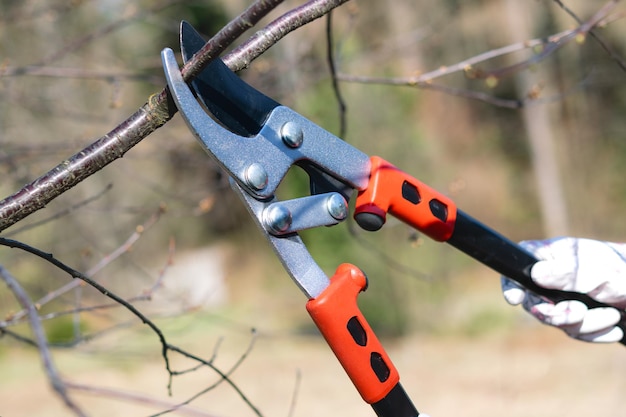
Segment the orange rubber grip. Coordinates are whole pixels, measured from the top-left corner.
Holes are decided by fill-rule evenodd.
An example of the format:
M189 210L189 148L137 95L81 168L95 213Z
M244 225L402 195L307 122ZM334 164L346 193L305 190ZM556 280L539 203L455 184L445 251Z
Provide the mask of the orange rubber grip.
M358 294L367 288L367 280L364 274L355 266L348 264L341 264L331 279L330 285L317 297L308 301L306 307L310 315L362 397L367 403L372 404L381 400L392 390L399 380L399 374L358 307L357 302Z
M457 212L456 206L452 200L402 171L393 165L379 157L374 156L370 158L372 167L368 187L359 193L356 199L355 212L354 217L361 226L370 231L378 230L384 223L388 212L436 241L447 241L453 233ZM366 225L362 222L364 218L376 220Z

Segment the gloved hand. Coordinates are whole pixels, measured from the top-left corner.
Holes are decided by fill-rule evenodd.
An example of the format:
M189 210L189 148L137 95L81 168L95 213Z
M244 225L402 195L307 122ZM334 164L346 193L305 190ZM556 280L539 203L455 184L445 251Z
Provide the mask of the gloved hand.
M555 304L538 296L505 277L501 278L504 297L509 304L514 305L522 304L525 309L542 323L562 329L571 337L584 341L609 343L620 341L624 335L622 330L616 326L621 317L620 312L626 308L626 245L578 238L563 237L541 241L530 241L520 242L522 246L541 260L532 267L531 277L536 284L546 288L584 293L597 300L613 307L588 309L583 302L572 300L566 300Z

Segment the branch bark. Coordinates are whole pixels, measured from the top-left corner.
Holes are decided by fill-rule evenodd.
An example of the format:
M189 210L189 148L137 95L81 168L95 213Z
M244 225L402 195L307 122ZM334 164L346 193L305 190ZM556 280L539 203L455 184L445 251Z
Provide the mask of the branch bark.
M118 159L149 135L169 121L176 112L176 108L168 98L167 89L163 88L160 93L152 95L142 107L108 133L40 177L13 194L0 201L0 232L42 208L51 201L114 161ZM320 17L349 0L312 0L290 11L272 22L239 47L223 58L226 64L235 72L248 66L250 62L263 53L288 33ZM207 43L181 70L185 80L189 81L202 71L210 61L221 54L232 42L257 23L284 0L257 0L254 4L226 26Z
M557 33L546 38L537 38L515 43L479 54L451 65L445 65L432 71L408 77L383 77L337 74L337 79L344 82L367 84L375 84L399 86L406 86L437 90L446 93L487 102L501 107L512 108L523 108L526 100L511 100L501 99L479 92L462 90L435 84L435 80L451 74L462 72L470 79L491 79L497 80L506 76L515 75L537 64L580 36L586 36L591 33L594 28L605 23L617 4L617 0L611 0L604 5L588 20L580 23L579 27ZM478 64L516 52L536 48L542 50L530 58L506 67L489 70L477 68Z
M144 324L148 326L158 338L161 345L161 354L167 372L169 376L168 390L171 395L173 378L185 372L175 371L172 367L169 354L175 352L185 357L193 360L217 373L220 378L209 388L201 391L196 395L201 395L211 389L223 383L228 384L252 410L256 416L263 417L258 409L244 393L239 386L232 381L229 376L247 356L252 346L253 342L238 362L227 372L223 372L211 362L169 343L166 339L165 335L155 323L128 301L119 296L79 271L60 261L51 254L18 241L8 239L0 237L0 244L7 247L19 249L36 256L42 259L76 279L80 280L123 307L131 313ZM83 416L84 414L71 400L67 394L67 384L61 380L51 359L47 342L34 304L16 280L0 264L0 280L5 281L20 303L29 313L29 319L35 335L34 343L39 349L49 378L54 388L62 397L67 405L78 415ZM7 331L0 329L3 333ZM197 397L194 396L190 401Z
M67 392L67 388L60 376L52 359L43 327L40 321L36 307L26 292L15 278L0 264L0 280L4 281L16 298L23 309L28 312L30 326L34 336L34 341L39 351L44 369L53 388L62 399L66 406L79 416L84 416L86 415L81 409L69 396Z

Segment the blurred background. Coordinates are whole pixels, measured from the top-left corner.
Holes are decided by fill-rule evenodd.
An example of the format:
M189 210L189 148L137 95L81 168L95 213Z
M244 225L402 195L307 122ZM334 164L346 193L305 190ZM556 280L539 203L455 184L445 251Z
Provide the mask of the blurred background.
M460 1L356 0L333 12L333 51L346 113L345 140L372 155L379 155L453 199L461 209L515 241L566 235L625 242L626 182L626 93L624 8L620 5L596 32L602 43L590 36L578 36L540 61L506 72L496 71L541 55L546 49L534 45L431 80L449 90L352 82L354 76L408 78L450 68L467 59L510 45L526 45L580 26L557 1L522 2L511 0ZM229 186L227 178L203 152L178 116L119 160L2 234L46 251L97 280L154 320L170 341L227 369L242 360L233 379L263 415L371 415L314 329L304 309L305 299L291 282ZM589 346L542 327L501 300L498 275L445 245L433 241L391 219L379 233L362 232L351 222L302 234L312 254L329 275L342 262L352 262L366 271L371 285L359 299L363 312L385 344L419 410L435 416L553 416L622 415L625 363L621 346ZM8 196L111 130L165 85L159 53L165 46L178 50L178 27L181 20L189 21L208 38L249 5L248 1L22 1L0 0L0 195ZM70 391L91 415L148 415L178 403L221 379L207 368L175 378L171 397L158 339L127 312L89 287L70 284L66 274L19 250L0 248L0 261L39 304L47 336L62 375L84 386ZM321 19L287 36L241 74L250 84L338 135L341 113L329 72L325 21ZM70 415L68 410L51 394L26 322L11 292L0 285L0 416ZM226 383L177 412L181 415L256 415L253 409ZM284 199L308 192L304 175L293 171L279 190ZM578 0L566 3L583 22L595 15L605 3ZM287 0L265 23L300 3ZM190 361L174 357L176 368L192 367Z

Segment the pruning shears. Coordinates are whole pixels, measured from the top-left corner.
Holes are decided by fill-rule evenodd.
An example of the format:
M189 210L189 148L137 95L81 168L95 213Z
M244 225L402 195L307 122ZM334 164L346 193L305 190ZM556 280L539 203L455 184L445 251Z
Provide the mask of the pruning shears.
M378 417L415 417L420 415L401 385L398 372L357 305L358 294L367 289L367 278L359 268L350 264L341 264L330 278L320 269L297 232L311 228L336 225L348 218L349 200L356 193L353 218L364 230L375 231L383 227L389 214L437 241L445 242L539 295L553 301L581 300L591 308L605 305L582 294L544 289L536 285L530 277L530 269L538 261L532 254L458 209L452 200L379 157L370 157L289 108L281 105L241 80L220 59L216 59L188 85L183 79L174 52L168 48L162 50L162 60L171 97L190 129L208 154L229 174L233 188L241 198L291 277L308 299L306 308L363 399L372 406ZM290 168L295 165L303 169L310 177L310 195L282 201L276 197L276 190ZM206 42L187 22L181 24L181 45L183 60L188 61ZM623 319L619 326L625 330Z

